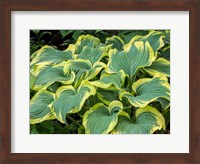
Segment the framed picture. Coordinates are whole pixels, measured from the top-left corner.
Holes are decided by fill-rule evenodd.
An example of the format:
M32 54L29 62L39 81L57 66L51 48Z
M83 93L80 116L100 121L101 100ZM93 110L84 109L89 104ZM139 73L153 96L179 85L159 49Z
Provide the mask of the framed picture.
M43 6L40 1L4 1L0 3L1 27L0 33L1 59L1 126L0 132L1 136L1 163L11 163L16 161L20 163L39 162L46 162L53 163L57 162L74 163L169 163L200 163L199 126L199 103L198 99L199 89L198 85L199 63L199 48L198 43L199 37L200 4L198 0L189 2L182 0L176 2L148 1L141 2L129 0L125 2L117 1L107 1L103 6L101 1L44 1L47 5Z
M85 30L31 30L30 53L30 76L30 133L33 134L170 134L170 30ZM53 46L57 46L56 50Z

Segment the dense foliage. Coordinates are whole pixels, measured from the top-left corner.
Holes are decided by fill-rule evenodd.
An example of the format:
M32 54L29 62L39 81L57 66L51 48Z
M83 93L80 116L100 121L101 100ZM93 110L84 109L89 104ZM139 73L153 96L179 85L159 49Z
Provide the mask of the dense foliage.
M151 134L170 133L170 30L61 30L49 31L31 30L30 51L30 132L32 134L130 134Z

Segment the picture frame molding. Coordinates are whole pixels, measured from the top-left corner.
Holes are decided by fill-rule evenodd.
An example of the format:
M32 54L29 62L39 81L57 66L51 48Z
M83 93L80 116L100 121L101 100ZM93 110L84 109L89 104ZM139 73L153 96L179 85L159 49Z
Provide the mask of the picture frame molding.
M115 0L108 0L105 2L98 0L51 0L3 0L0 3L0 26L1 24L0 33L0 48L1 52L0 57L0 133L0 163L12 163L16 162L23 163L32 163L36 162L45 163L55 163L59 162L72 163L127 163L171 163L196 164L200 162L200 102L199 98L200 88L198 84L200 81L200 56L200 0L194 0L189 1L185 0L180 0L164 2L161 0L156 1L150 0L139 1L137 0L129 0L125 1ZM190 24L189 37L189 78L190 76L189 85L189 132L190 130L189 139L189 153L139 153L135 154L131 153L123 153L118 154L112 153L58 153L60 154L55 153L51 154L45 153L41 154L37 153L11 153L11 76L11 12L13 11L189 11L189 20Z

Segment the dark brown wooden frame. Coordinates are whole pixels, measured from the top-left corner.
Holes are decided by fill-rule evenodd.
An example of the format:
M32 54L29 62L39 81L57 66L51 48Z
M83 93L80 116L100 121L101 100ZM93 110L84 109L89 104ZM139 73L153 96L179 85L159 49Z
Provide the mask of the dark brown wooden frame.
M125 0L127 1L119 0L107 0L104 2L100 0L23 0L1 0L0 5L0 53L0 108L0 163L38 163L105 163L127 163L159 163L193 164L200 163L200 98L199 100L200 89L198 82L200 83L200 64L200 0L165 0ZM124 154L25 154L27 153L19 154L11 153L11 11L92 11L90 10L97 11L189 11L189 23L190 21L189 42L189 75L190 79L189 92L189 99L190 103L189 108L190 131L189 140L189 153L175 154L170 153L162 154L157 153L149 154L130 154L132 153Z

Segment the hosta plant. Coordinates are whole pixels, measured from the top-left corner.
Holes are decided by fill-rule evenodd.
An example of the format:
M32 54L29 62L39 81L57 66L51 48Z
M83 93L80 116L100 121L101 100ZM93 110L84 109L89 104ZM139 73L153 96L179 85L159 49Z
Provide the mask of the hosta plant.
M55 45L45 45L36 51L31 55L30 68L30 90L31 94L30 107L30 122L31 133L57 133L96 134L141 134L164 133L169 133L170 91L170 34L168 30L156 30L134 31L128 30L111 32L111 31L102 30L90 34L86 31L76 32L75 42L73 41L63 50L58 49ZM73 31L60 30L63 37L69 36ZM96 34L100 32L99 38ZM101 35L105 38L102 40Z

